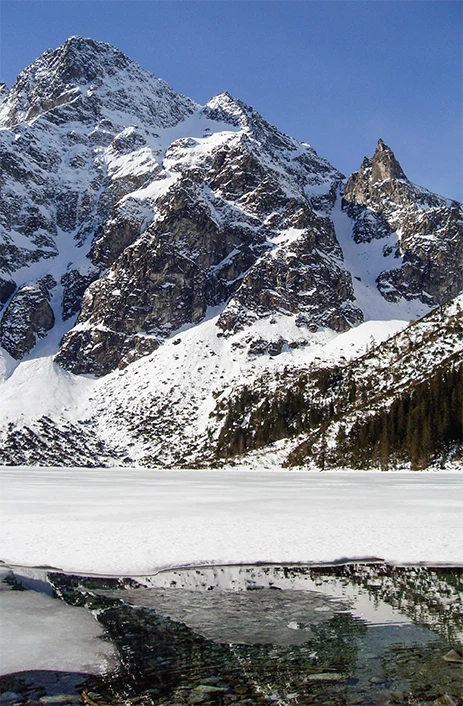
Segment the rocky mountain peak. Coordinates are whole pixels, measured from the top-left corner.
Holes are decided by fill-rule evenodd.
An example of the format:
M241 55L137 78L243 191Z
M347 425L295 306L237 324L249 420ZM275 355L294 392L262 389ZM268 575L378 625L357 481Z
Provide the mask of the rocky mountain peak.
M358 244L380 239L384 241L383 252L384 258L392 256L391 269L385 269L376 278L376 285L385 299L393 301L417 299L428 305L435 305L446 301L459 293L463 284L462 267L463 261L462 216L461 206L455 202L451 204L444 198L412 183L408 180L393 152L380 138L372 159L364 158L359 171L352 174L347 181L343 198L343 207L353 222L353 238Z
M32 119L54 107L74 100L82 88L95 80L100 85L104 76L128 65L130 60L109 44L79 37L70 37L65 43L54 50L48 49L29 66L21 72L11 90L3 121L6 127L10 127L23 121Z
M324 329L341 332L363 320L365 298L356 282L395 305L403 298L429 306L452 296L461 279L454 273L460 250L458 207L446 212L446 201L408 182L391 149L380 139L375 152L347 182L343 203L347 218L340 211L339 194L345 178L308 145L280 132L253 108L224 90L202 107L180 94L107 43L72 36L59 48L47 51L19 75L3 111L6 129L0 131L3 177L0 205L0 303L2 310L0 342L13 358L22 359L57 322L64 334L56 360L72 372L105 374L159 348L176 330L200 322L211 308L221 307L216 333L227 340L242 334L253 338L256 324L265 330L258 345L249 345L253 356L279 351ZM267 332L265 322L292 321L284 336ZM45 291L41 283L50 274L54 287ZM350 250L360 264L351 270ZM387 238L378 248L372 241Z
M386 192L391 197L402 201L409 198L410 192L413 188L390 147L379 138L373 157L364 157L358 172L354 172L349 178L346 185L344 197L346 203L366 204L383 198ZM414 192L411 198L415 198Z
M377 387L368 383L359 398L353 386L344 388L348 404L362 400L361 408L331 406L346 359L363 351L366 330L390 332L392 324L418 317L463 290L463 216L460 206L409 182L390 148L382 141L348 180L308 145L280 132L253 108L224 91L202 107L182 95L108 44L73 36L60 47L49 50L23 71L9 93L0 85L0 159L0 382L5 377L9 394L2 392L0 412L19 409L19 417L0 416L0 461L62 463L62 459L94 463L102 457L149 464L200 458L206 437L225 455L297 432L318 429L346 410L363 411L363 398ZM332 385L316 361L340 357L340 366ZM27 417L31 399L49 402L50 417ZM80 413L68 400L83 386L93 394ZM50 358L69 372L105 378L98 382L67 375ZM371 379L370 371L359 370L353 383ZM304 377L309 368L311 380L305 393ZM344 331L347 337L338 349L338 335ZM455 350L452 330L447 350ZM20 390L25 402L21 408L16 399ZM354 330L364 319L366 328Z
M392 150L380 138L378 141L377 147L371 162L371 174L370 178L373 183L379 182L388 179L402 179L406 180L406 177Z
M65 85L84 85L96 79L100 79L105 75L111 75L122 69L126 69L133 62L119 50L107 43L80 37L74 36L69 38L66 42L51 54L49 64L50 68Z
M0 125L11 128L20 123L31 120L62 106L71 104L80 109L79 115L65 115L71 119L84 119L82 109L87 111L94 118L98 116L101 108L118 109L138 117L138 122L153 123L158 127L167 127L175 124L198 107L193 101L177 94L166 82L143 69L119 50L108 43L73 36L55 50L49 49L20 74L10 92L7 102L0 115ZM117 101L111 98L117 94Z
M224 91L209 100L207 104L210 108L229 106L235 103L235 100L231 94L227 91Z
M237 127L245 127L247 116L250 110L242 101L234 99L228 91L224 91L216 96L209 100L204 109L205 114L211 119L228 123Z
M357 201L363 203L369 199L376 186L387 180L402 180L408 182L407 178L393 152L380 137L375 152L372 158L364 157L362 163L358 172L354 172L349 179L346 186L345 195L346 200L353 198Z

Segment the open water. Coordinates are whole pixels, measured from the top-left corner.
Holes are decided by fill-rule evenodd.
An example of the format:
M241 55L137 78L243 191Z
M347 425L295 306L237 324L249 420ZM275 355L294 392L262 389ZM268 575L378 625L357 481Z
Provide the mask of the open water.
M20 568L4 571L0 603L25 586L53 594L42 596L70 614L64 621L82 621L92 615L101 634L91 630L75 639L87 654L70 669L64 667L63 641L56 625L49 644L39 649L57 657L50 668L34 668L34 660L18 661L14 670L0 677L1 703L5 706L41 706L86 703L90 706L178 706L188 704L253 706L259 704L306 704L384 706L391 704L455 706L463 705L463 576L461 568L429 567L393 567L380 562L324 566L276 566L272 565L185 567L134 579L111 579L67 575L45 569L34 578L23 579ZM27 609L27 626L18 616L18 630L7 638L11 645L20 638L20 630L48 631L32 590L22 592Z

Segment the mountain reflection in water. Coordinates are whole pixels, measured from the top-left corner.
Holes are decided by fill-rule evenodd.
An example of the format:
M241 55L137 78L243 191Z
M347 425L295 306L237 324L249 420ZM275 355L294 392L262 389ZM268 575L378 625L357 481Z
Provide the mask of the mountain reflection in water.
M120 655L120 668L106 677L92 677L81 693L89 705L138 703L142 706L178 706L182 704L320 704L333 705L430 704L455 706L462 705L461 658L463 612L462 569L392 567L380 563L331 566L220 566L183 568L129 580L85 578L49 572L48 578L63 601L91 609ZM31 706L31 689L17 703Z

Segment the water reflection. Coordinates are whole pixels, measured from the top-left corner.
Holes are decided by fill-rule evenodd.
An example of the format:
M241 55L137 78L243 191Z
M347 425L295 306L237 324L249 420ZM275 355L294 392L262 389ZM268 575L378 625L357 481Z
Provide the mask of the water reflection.
M406 704L461 705L463 596L461 569L389 567L383 564L357 564L327 567L277 566L197 567L165 571L153 576L122 581L48 574L48 579L63 601L91 609L120 654L120 669L107 678L96 678L83 694L89 706L140 704L144 706L179 706L183 704L236 704L242 706L265 704L324 704L328 706ZM17 702L27 704L27 698Z
M268 588L291 591L291 602L299 591L316 600L324 596L331 599L322 605L313 605L314 612L346 609L373 625L407 625L416 624L432 629L449 641L463 643L463 573L461 568L398 567L381 564L357 564L333 566L214 566L167 570L150 577L139 579L145 586L155 588L185 589L191 592L246 592ZM172 599L175 594L170 592Z

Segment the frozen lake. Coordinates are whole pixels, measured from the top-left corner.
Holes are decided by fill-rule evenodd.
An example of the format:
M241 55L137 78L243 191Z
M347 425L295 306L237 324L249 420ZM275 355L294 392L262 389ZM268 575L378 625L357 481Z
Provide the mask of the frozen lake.
M0 559L10 564L47 565L70 571L108 575L150 575L160 568L197 563L322 562L378 557L389 563L463 564L463 474L441 472L329 472L230 470L188 470L41 468L1 468L0 472L2 533Z

